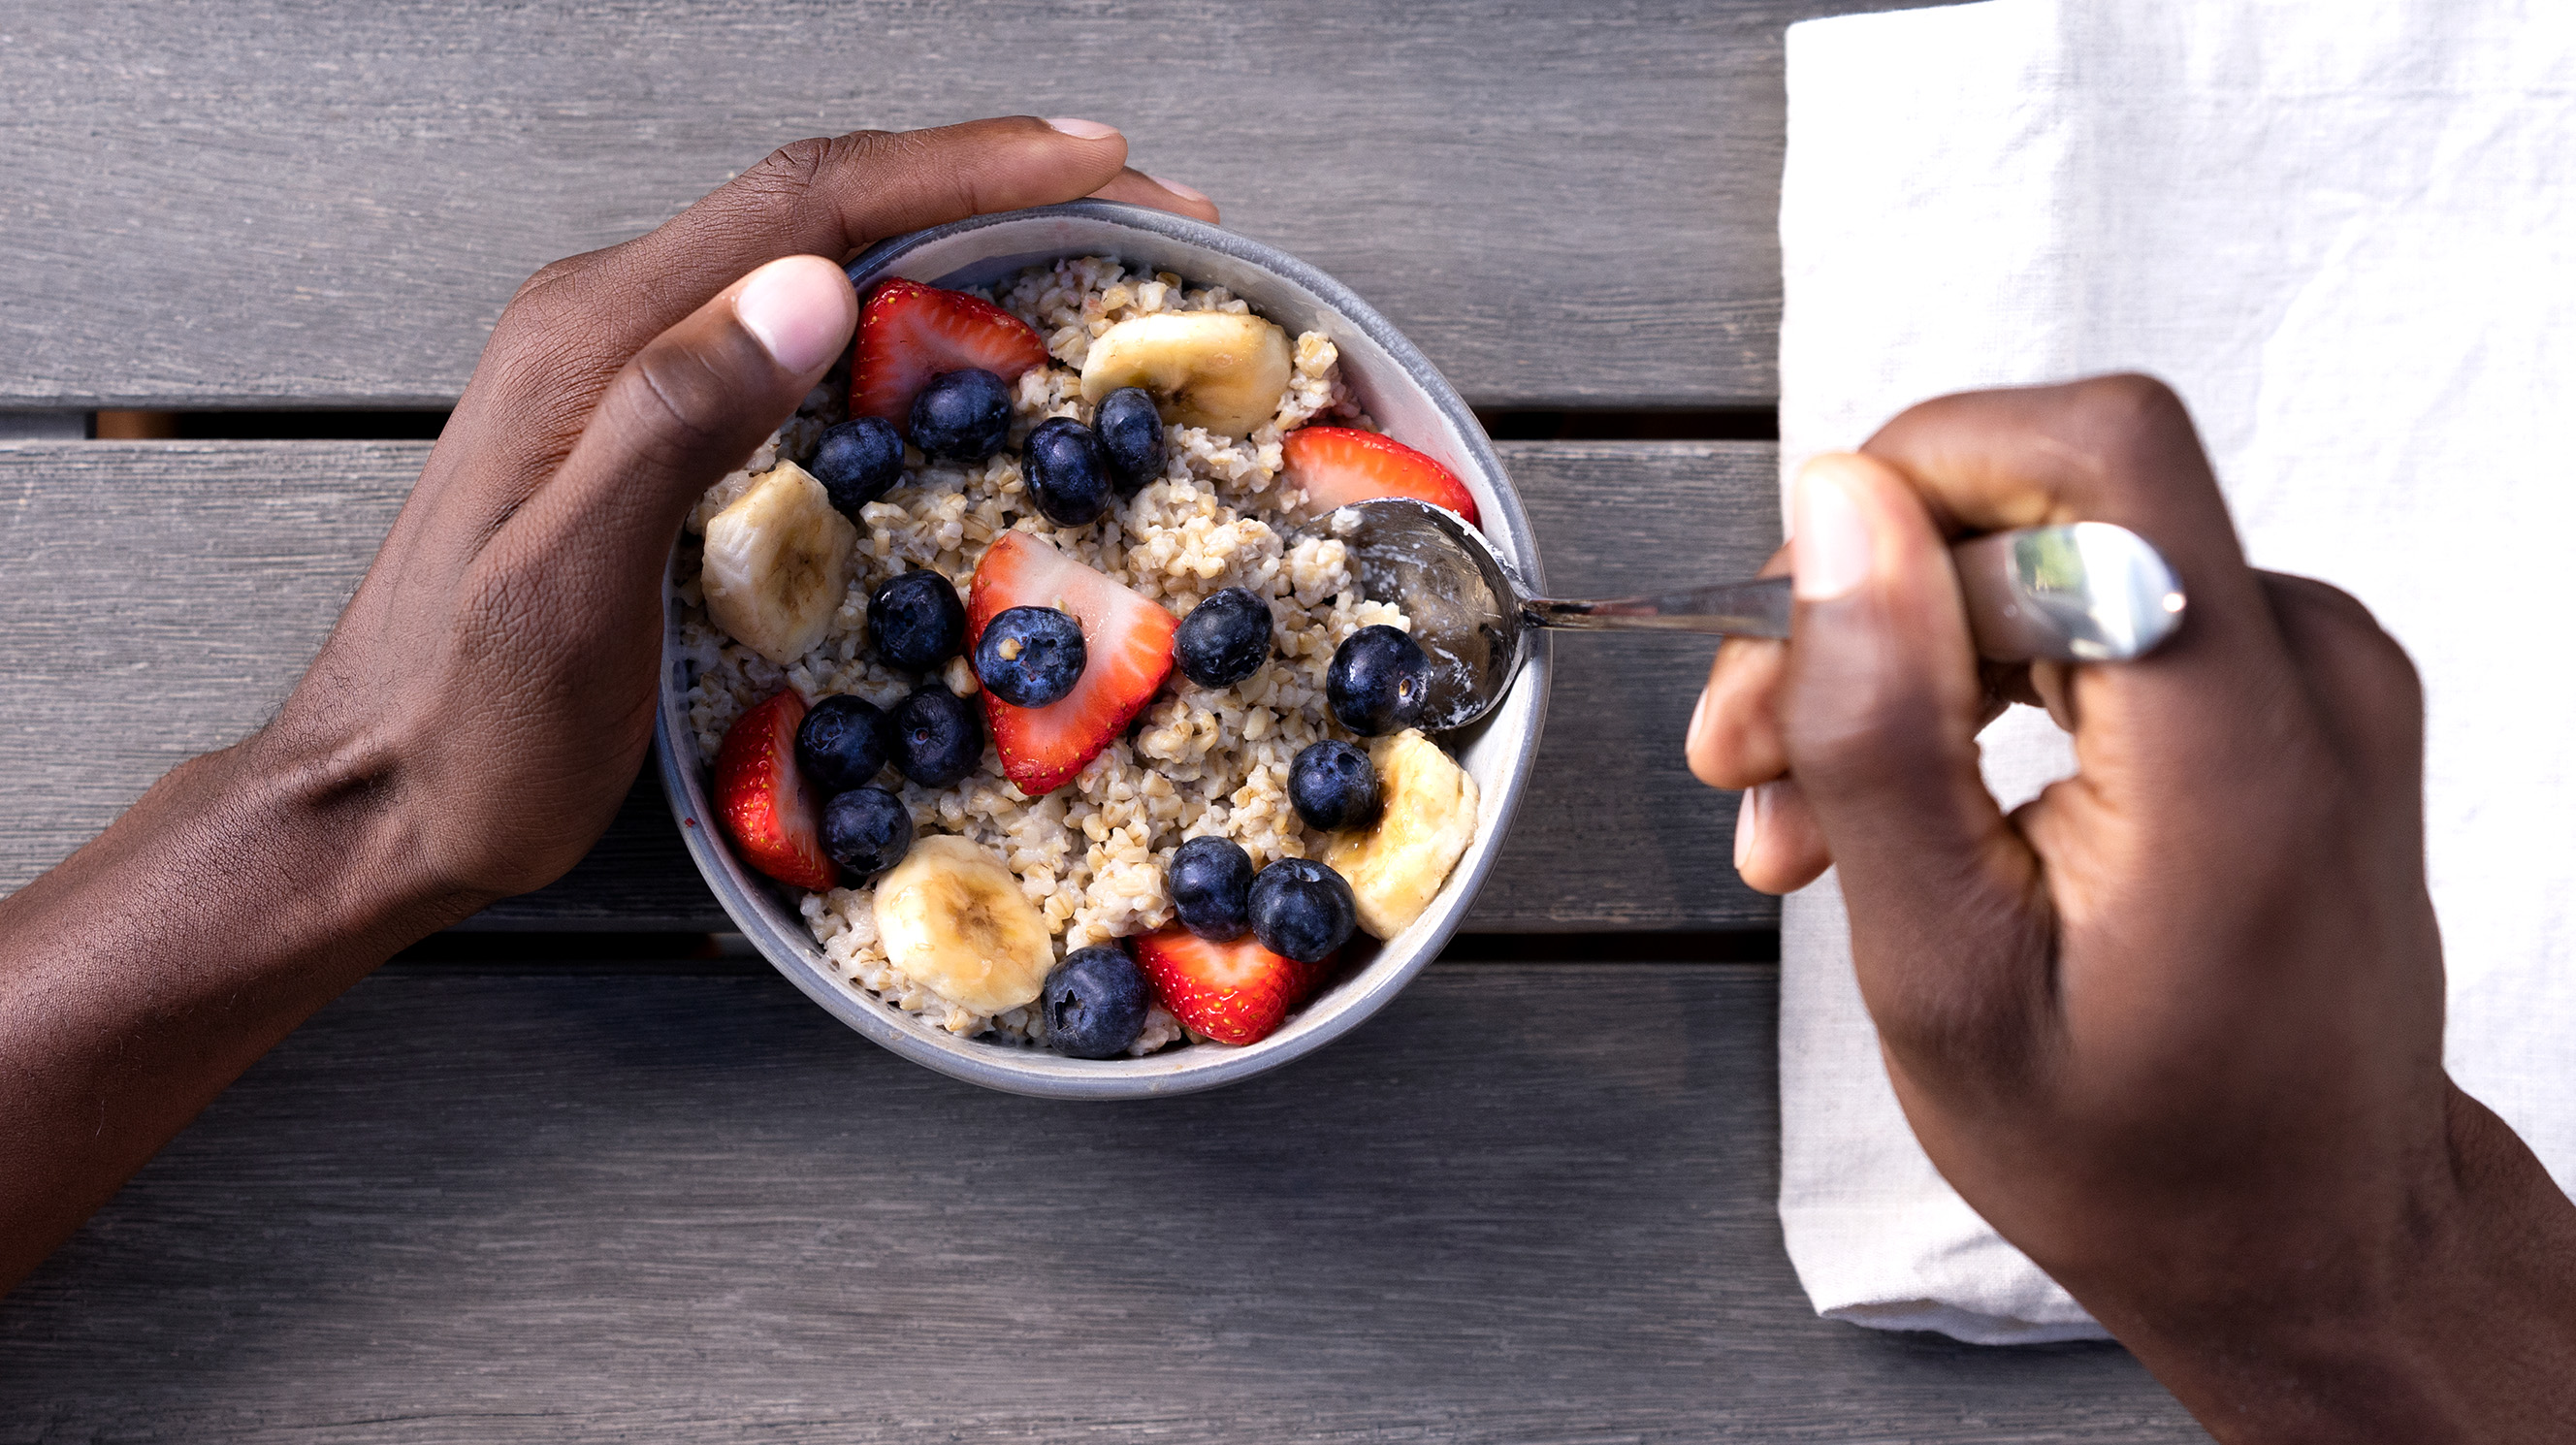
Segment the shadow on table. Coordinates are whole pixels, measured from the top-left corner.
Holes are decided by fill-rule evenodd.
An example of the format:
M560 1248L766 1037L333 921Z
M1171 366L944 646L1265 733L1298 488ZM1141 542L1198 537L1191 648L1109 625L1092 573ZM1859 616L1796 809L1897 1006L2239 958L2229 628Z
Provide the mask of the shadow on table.
M503 976L395 969L359 987L254 1070L0 1311L0 1438L210 1434L232 1439L558 1438L575 1433L726 1439L831 1423L834 1436L1233 1434L1259 1439L2200 1439L2175 1406L2116 1348L1981 1351L1926 1337L1883 1337L1813 1319L1780 1253L1769 970L1727 965L1509 965L1436 968L1377 1020L1317 1057L1228 1092L1135 1105L1017 1100L946 1080L879 1052L765 974Z

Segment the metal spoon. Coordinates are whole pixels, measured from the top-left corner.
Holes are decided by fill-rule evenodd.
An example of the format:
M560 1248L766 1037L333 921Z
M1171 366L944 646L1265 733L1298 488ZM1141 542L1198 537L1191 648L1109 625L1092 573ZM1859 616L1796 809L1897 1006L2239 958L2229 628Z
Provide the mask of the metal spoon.
M1386 498L1345 505L1327 519L1331 534L1344 540L1365 596L1401 605L1435 667L1420 727L1437 732L1473 724L1500 702L1525 656L1529 629L1656 630L1778 638L1789 636L1792 609L1789 577L1750 580L1606 602L1532 598L1482 535L1453 513L1412 499ZM2090 522L1989 534L1951 549L1980 655L1993 660L2120 661L2144 656L2179 628L2187 601L2171 568L2149 543L2123 527Z

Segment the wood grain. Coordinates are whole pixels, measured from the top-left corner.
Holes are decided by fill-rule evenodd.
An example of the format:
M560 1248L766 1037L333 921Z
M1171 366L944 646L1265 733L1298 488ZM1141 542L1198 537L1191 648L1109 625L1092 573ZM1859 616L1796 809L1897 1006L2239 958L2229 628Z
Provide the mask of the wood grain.
M1280 1073L1219 1094L1130 1106L1048 1104L979 1091L900 1062L841 1028L774 977L392 971L356 988L255 1068L0 1309L0 1439L271 1442L1233 1439L1355 1442L2162 1442L2206 1439L2127 1354L2107 1345L1995 1351L1816 1320L1784 1260L1775 1212L1777 1124L1769 971L1711 964L1438 967L1359 1033ZM1617 1031L1563 1028L1568 989Z
M1478 405L1765 406L1776 395L1777 219L1783 121L1780 30L1805 14L1898 6L1906 0L1443 0L1252 5L1215 0L757 0L658 0L572 7L466 0L351 5L276 0L172 10L153 0L14 0L0 26L0 163L13 197L0 211L0 405L62 407L445 406L458 394L499 307L538 265L649 230L783 141L859 128L925 126L988 114L1089 115L1123 127L1138 167L1180 178L1219 199L1231 224L1331 271L1388 313Z
M168 767L255 729L286 694L359 578L427 452L425 443L94 443L0 445L0 575L10 578L13 606L0 619L0 648L19 680L0 701L11 765L0 771L0 888L15 888L97 833ZM1601 636L1563 639L1538 781L1469 926L1480 931L1763 928L1776 925L1776 903L1743 888L1730 867L1734 799L1699 787L1683 770L1678 743L1711 649L1705 640ZM1687 580L1750 573L1777 540L1776 448L1752 443L1517 443L1503 454L1534 515L1551 585L1570 594L1614 595ZM656 784L646 780L591 858L558 885L496 907L477 922L484 927L709 930L729 927L681 848Z

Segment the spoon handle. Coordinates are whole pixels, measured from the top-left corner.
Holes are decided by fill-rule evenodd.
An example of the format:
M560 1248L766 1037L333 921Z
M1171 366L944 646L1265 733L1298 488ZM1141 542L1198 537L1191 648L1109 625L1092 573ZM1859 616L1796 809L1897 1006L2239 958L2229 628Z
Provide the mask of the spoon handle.
M1973 637L1981 655L1991 660L2119 661L2144 656L2180 626L2186 603L2177 579L2159 552L2135 533L2111 524L2089 522L2004 532L1973 539L1951 549ZM1792 605L1789 577L1777 577L1714 585L1667 594L1598 601L1535 599L1522 603L1522 619L1531 626L1571 630L1658 630L1775 638L1789 636Z

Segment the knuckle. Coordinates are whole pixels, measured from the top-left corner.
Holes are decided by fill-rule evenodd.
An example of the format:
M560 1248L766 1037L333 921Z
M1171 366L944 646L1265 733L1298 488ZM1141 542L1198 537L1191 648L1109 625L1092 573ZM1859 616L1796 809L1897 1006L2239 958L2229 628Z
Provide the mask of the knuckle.
M2381 684L2420 694L2420 673L2402 644L2380 624L2368 606L2346 590L2316 579L2268 574L2264 577L2286 630L2303 653L2329 655L2358 664Z
M761 219L763 224L781 226L791 231L818 214L843 210L843 197L835 193L849 190L854 179L862 184L904 154L909 137L900 132L858 131L832 137L810 137L783 144L718 194L720 206L729 213Z
M2187 408L2171 387L2155 377L2137 373L2121 373L2091 378L2077 384L2072 398L2075 414L2105 452L2125 456L2158 453L2170 449L2178 437L2190 437L2192 428Z
M2307 681L2315 711L2314 724L2335 755L2317 760L2321 771L2360 774L2334 778L2339 785L2366 784L2377 776L2410 773L2420 762L2425 694L2419 669L2403 645L2380 625L2365 604L2340 589L2319 581L2266 574L2264 578L2282 634Z
M809 137L786 143L773 151L743 176L748 189L800 196L814 188L832 159L833 142L826 138Z
M2343 588L2322 580L2294 575L2270 574L2266 579L2289 606L2303 610L2317 625L2350 630L2380 631L2375 617L2364 603Z
M530 275L516 290L504 313L505 319L513 313L522 314L550 309L557 299L578 288L583 279L594 269L600 252L588 252L551 261Z
M556 259L539 268L521 288L522 292L543 292L559 288L574 281L588 269L596 252Z
M801 205L824 189L832 176L853 171L861 172L903 154L908 138L904 133L864 130L831 137L810 137L783 144L742 175L733 188L773 204Z

